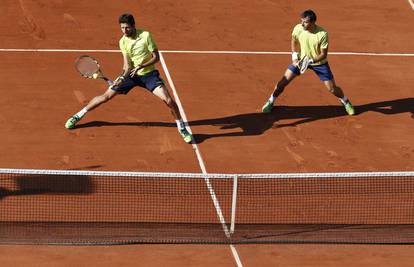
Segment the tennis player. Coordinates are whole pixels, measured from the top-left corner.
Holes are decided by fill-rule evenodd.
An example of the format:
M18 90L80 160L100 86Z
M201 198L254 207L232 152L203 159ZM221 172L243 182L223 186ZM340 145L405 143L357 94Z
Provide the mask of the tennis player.
M310 60L309 69L313 70L329 91L338 98L345 108L346 112L350 115L356 114L350 101L344 94L341 88L336 85L333 74L328 63L327 57L328 53L328 32L316 24L317 16L312 10L306 10L301 15L301 23L295 26L292 33L291 45L292 53L292 64L289 66L281 80L277 83L272 94L262 108L262 113L267 113L271 112L275 100L284 90L287 85L296 77L300 75L299 62L307 56Z
M170 95L163 80L160 77L159 71L155 69L154 64L159 61L159 52L156 44L150 32L141 29L135 28L135 21L133 15L129 14L124 14L119 17L120 27L123 35L119 42L119 46L123 56L123 72L108 89L104 94L94 97L84 108L67 120L65 128L71 129L75 127L76 123L80 121L85 114L111 99L118 94L127 94L133 88L138 86L146 89L166 103L175 119L179 132L186 143L191 143L193 139L192 135L186 129L177 105Z

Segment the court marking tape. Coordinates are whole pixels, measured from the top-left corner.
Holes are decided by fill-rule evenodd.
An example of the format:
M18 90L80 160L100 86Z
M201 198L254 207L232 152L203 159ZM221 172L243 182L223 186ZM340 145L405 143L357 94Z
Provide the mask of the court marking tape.
M184 121L187 126L188 131L192 134L191 128L188 124L188 120L183 107L179 98L177 91L173 82L162 53L160 53L160 62L165 73L167 79L172 91L176 102L182 117ZM214 190L210 182L210 179L206 176L204 178L211 197L224 232L227 238L230 238L231 234L227 226L218 200ZM202 157L199 149L196 143L193 140L192 145L194 151L195 151L200 167L203 174L207 174L207 172L204 161ZM229 245L231 250L238 267L242 267L243 266L241 262L240 258L236 249L233 245Z
M227 54L256 55L290 55L292 52L280 51L214 51L204 50L206 51L198 50L160 50L159 52L164 54L168 53L177 54ZM88 49L31 49L9 48L1 48L0 52L62 52L85 53L120 53L120 50L110 50ZM400 57L414 57L414 53L399 53L377 52L329 52L329 55L360 56Z

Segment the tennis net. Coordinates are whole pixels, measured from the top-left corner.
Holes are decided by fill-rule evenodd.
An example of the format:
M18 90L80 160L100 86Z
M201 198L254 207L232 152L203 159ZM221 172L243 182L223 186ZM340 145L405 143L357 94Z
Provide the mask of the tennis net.
M414 172L321 173L253 174L152 173L138 172L108 172L0 169L0 244L121 244L144 243L353 243L380 244L414 244Z

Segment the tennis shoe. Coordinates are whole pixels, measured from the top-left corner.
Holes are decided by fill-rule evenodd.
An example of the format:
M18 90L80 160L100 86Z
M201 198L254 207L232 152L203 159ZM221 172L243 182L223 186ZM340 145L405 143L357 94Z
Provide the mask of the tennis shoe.
M344 104L345 109L348 114L349 115L351 116L355 114L355 111L353 106L349 100Z
M273 103L269 100L263 105L262 110L262 112L265 113L270 113L272 111L273 107Z
M73 116L67 120L66 124L65 125L66 128L69 129L73 129L78 121L81 119L79 116L75 115Z
M184 129L180 129L179 132L182 137L187 144L188 142L188 144L192 142L193 140L193 136L186 130L188 129L182 128Z

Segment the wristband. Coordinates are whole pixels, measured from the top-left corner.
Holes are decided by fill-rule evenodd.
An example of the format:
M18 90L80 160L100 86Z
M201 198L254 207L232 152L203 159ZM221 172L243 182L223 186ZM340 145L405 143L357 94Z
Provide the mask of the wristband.
M297 52L292 52L292 61L300 60L299 59L299 53Z

